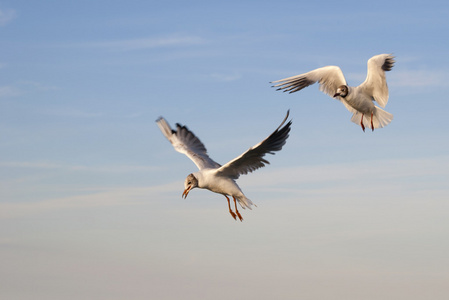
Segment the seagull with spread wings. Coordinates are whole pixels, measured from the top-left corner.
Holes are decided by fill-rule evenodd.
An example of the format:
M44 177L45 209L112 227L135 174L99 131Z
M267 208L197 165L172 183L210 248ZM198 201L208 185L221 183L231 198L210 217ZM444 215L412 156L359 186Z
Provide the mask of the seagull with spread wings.
M341 70L338 66L327 66L310 71L310 72L271 82L280 90L291 93L296 92L308 86L318 82L320 86L320 90L329 95L340 100L353 115L351 121L362 126L363 132L367 126L373 130L376 128L381 128L389 124L393 120L393 115L374 105L373 101L376 101L383 109L387 104L389 95L386 80L385 71L390 71L393 67L395 62L394 57L390 54L380 54L369 59L367 63L367 76L364 82L356 87L351 87L347 85L345 78Z
M234 219L239 218L241 222L243 219L237 208L237 201L243 209L247 208L251 209L253 202L245 196L235 181L239 176L256 170L270 163L264 158L265 154L274 154L275 151L280 151L288 138L292 122L290 121L284 125L289 115L289 110L286 116L280 125L273 133L260 143L250 148L241 155L222 166L210 158L204 145L186 126L176 124L176 130L172 130L170 126L165 119L161 117L156 120L157 124L164 135L172 144L175 150L188 156L195 164L200 171L189 174L186 179L184 184L185 188L182 196L186 198L190 191L196 187L210 190L210 191L224 195L228 202L229 211ZM234 199L235 213L232 211L229 196Z

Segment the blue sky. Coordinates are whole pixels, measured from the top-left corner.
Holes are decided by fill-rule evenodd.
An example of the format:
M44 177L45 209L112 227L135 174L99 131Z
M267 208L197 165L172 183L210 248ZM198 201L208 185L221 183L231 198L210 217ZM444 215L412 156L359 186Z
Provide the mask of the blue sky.
M0 217L1 298L14 299L280 299L448 299L449 165L447 116L449 29L447 1L376 2L370 5L357 1L327 1L302 3L298 1L123 1L1 1L0 9ZM184 123L204 142L213 160L224 164L270 134L282 120L289 108L294 125L284 150L269 158L270 165L238 180L243 192L259 207L243 212L244 222L237 223L228 215L225 197L203 190L193 190L186 200L181 199L184 178L197 168L188 158L174 151L154 122L161 115L171 124ZM351 114L337 101L320 92L315 85L291 95L274 91L269 82L327 65L340 65L350 85L359 85L366 77L366 62L373 54L392 53L397 57L394 69L386 74L391 95L386 110L395 116L390 126L366 133L350 121Z

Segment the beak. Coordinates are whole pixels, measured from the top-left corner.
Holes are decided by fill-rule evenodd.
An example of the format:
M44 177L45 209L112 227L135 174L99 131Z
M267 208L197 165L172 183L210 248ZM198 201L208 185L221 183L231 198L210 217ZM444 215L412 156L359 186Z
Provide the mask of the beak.
M334 94L333 98L334 96L334 98L341 95L339 94L341 93L337 93L335 94Z
M189 187L185 189L182 195L182 198L186 199L188 194L191 189L191 186L189 186Z

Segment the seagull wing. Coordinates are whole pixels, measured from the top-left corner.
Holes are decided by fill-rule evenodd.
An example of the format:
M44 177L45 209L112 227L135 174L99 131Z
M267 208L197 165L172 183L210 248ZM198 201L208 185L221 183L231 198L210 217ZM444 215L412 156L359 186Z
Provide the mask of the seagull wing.
M170 126L163 117L161 117L156 120L157 124L164 135L171 143L176 151L184 154L190 158L200 170L206 168L217 168L221 166L214 161L208 156L207 151L203 143L185 126L179 125L181 124L176 124L177 130L172 130Z
M280 151L288 138L292 122L290 120L283 128L282 126L286 121L289 115L289 111L288 110L287 115L278 128L273 133L260 143L250 148L244 153L238 157L232 160L218 169L217 170L217 175L222 176L229 177L236 180L240 175L255 171L269 163L267 160L263 158L267 153L274 154L274 151Z
M319 68L306 73L275 81L273 87L277 87L277 90L282 90L285 92L293 93L298 91L317 82L318 82L320 86L320 90L325 93L332 97L335 93L338 87L342 85L346 85L346 81L344 76L341 70L338 66L327 66L325 67Z
M366 79L360 86L360 88L371 95L374 99L381 107L385 107L388 101L388 87L386 81L385 71L390 71L393 67L395 62L394 57L390 54L382 54L371 57L368 61L367 64L367 75Z

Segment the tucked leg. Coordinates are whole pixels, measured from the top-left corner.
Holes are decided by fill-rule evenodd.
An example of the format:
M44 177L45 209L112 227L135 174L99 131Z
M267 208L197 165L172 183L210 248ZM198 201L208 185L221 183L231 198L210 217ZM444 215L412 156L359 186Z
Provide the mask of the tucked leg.
M234 196L233 197L233 198L235 206L236 213L240 220L241 221L243 221L243 219L237 208L236 200Z
M237 216L231 209L230 203L230 199L225 195L224 195L226 198L228 203L229 211L232 217L236 220L236 216Z
M373 111L371 114L371 127L372 131L374 131L373 118Z

